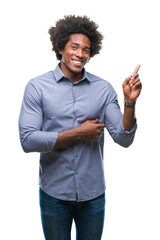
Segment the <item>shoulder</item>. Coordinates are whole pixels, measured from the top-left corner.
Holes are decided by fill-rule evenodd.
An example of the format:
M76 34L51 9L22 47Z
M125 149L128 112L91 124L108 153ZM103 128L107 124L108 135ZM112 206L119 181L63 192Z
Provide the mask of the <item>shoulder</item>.
M91 73L87 72L87 75L93 85L99 87L97 86L105 88L111 91L114 91L114 89L111 83L105 79L102 78L98 76Z
M30 91L35 90L39 92L43 91L47 87L49 83L53 83L54 81L54 71L49 71L45 73L33 78L29 80L26 86L26 89Z
M25 94L29 93L30 94L35 95L39 95L39 97L42 93L45 88L46 90L46 86L47 86L49 82L53 82L54 76L54 71L49 71L49 72L42 74L29 80L27 84L26 85L25 90Z
M104 99L106 99L106 104L108 104L108 103L113 101L117 98L117 94L115 90L110 82L100 77L98 77L98 76L87 72L89 78L91 82L91 86L93 90L93 92L97 92L97 94L103 96Z
M53 81L54 77L54 71L49 71L45 73L33 78L28 82L31 84L36 85L40 85L48 82Z

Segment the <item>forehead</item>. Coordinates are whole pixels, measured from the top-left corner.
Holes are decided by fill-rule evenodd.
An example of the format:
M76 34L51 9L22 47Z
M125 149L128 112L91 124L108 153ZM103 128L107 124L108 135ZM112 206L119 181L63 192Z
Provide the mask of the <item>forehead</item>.
M75 43L80 45L84 45L90 47L91 42L90 41L88 37L86 35L77 33L75 34L71 34L70 37L69 42L71 43Z

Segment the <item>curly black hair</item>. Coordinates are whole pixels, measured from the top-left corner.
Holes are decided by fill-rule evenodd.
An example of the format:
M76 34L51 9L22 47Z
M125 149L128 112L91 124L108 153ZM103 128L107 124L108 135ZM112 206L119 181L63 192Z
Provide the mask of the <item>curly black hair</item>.
M64 50L66 43L69 41L70 35L75 33L79 33L83 34L87 36L91 42L90 57L92 57L99 53L102 47L102 45L103 35L98 31L97 30L98 26L95 22L91 21L89 17L85 16L81 16L69 15L68 16L64 16L64 18L57 21L55 27L51 27L48 32L50 34L50 38L53 47L52 50L55 51L57 59L61 61L61 55L58 50Z

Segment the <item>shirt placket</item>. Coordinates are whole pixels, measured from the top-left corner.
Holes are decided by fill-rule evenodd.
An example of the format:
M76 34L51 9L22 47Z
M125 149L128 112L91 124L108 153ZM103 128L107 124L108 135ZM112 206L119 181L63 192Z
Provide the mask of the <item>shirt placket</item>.
M78 156L78 154L76 149L76 145L74 142L73 147L73 158L72 167L74 174L75 187L76 195L76 201L78 201L78 193L77 184L76 180L78 173L76 166L76 160ZM76 88L78 87L77 84L73 84L72 87L73 104L73 128L76 127L77 127L77 123L76 110L77 101L76 96Z

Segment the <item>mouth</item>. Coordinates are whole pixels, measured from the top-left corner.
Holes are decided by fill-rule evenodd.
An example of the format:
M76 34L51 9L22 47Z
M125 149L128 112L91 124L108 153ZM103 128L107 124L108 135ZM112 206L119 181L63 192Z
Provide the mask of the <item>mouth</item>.
M84 63L84 61L76 60L77 59L72 59L72 63L73 62L75 66L80 67L82 67Z

